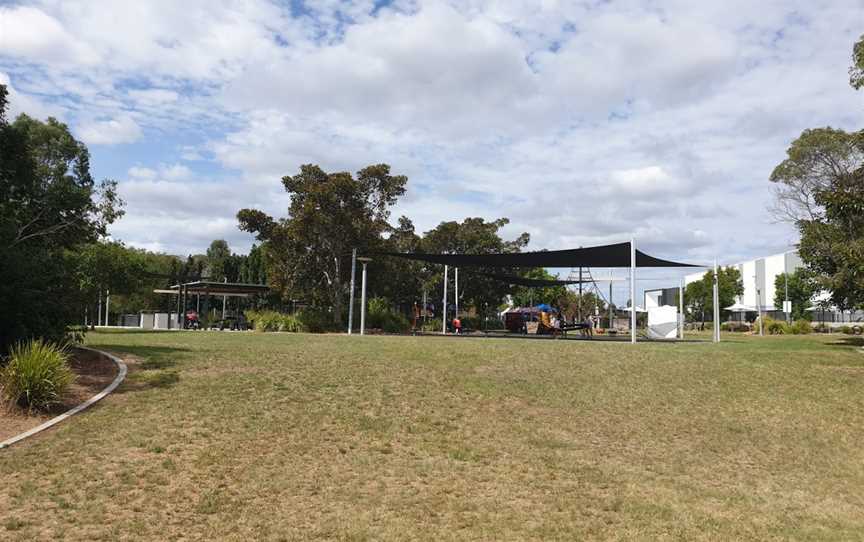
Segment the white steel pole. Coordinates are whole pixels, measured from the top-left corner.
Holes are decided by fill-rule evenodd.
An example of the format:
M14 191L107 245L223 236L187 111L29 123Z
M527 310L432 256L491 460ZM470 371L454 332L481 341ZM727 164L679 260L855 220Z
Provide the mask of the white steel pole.
M608 304L609 304L608 308L609 318L608 328L611 330L614 326L613 325L613 311L612 307L613 301L613 272L611 268L610 269L609 294Z
M355 281L356 267L356 248L352 250L351 270L350 289L349 304L348 317L348 335L352 335L353 325L353 318Z
M713 317L714 321L713 330L713 342L717 343L720 342L720 318L719 295L719 279L717 262L715 258L713 269L714 273L713 282Z
M366 303L366 296L367 274L367 262L364 261L363 263L361 284L362 282L361 291L361 309L360 332L360 336L365 335L365 325Z
M227 295L223 295L223 299L222 314L223 326L226 316ZM227 277L223 277L223 283L227 283Z
M630 248L631 248L630 292L631 302L631 320L630 324L631 330L631 343L636 344L636 307L635 288L636 266L636 256L635 239L631 238Z
M455 273L454 277L455 285L455 317L458 318L459 312L459 287L458 272L458 268L455 268Z
M679 286L679 339L684 339L684 304L683 300L684 292L684 278L681 278Z
M106 290L105 314L105 326L109 326L109 319L110 297L110 290Z
M442 334L446 334L447 308L447 293L448 271L448 266L445 264L444 275L443 302L442 305Z

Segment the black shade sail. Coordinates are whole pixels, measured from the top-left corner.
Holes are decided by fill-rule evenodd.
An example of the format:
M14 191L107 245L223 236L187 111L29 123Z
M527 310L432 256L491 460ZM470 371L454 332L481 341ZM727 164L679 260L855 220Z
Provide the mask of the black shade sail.
M480 254L439 254L417 253L383 253L386 255L457 267L531 268L536 267L568 268L581 267L630 268L630 242L609 245L563 250L514 253ZM636 267L704 267L700 265L681 263L654 257L636 249Z
M532 288L563 286L584 283L590 283L593 281L587 280L580 281L578 280L535 279L511 275L507 275L491 273L475 273L473 274L484 276L502 282L508 283L514 285Z

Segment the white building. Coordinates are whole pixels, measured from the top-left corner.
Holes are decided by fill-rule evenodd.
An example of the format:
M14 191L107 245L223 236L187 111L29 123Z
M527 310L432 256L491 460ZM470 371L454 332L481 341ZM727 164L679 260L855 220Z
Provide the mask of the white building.
M777 276L784 273L792 274L804 265L796 250L789 251L730 265L738 268L741 274L744 290L743 295L739 297L738 302L743 305L753 308L754 313L758 308L774 317L783 318L782 306L775 306L775 281ZM816 311L813 320L823 320L829 322L842 322L859 321L864 315L861 311L841 313L835 310L823 312ZM685 275L685 284L701 280L705 272ZM814 302L828 298L827 292L816 295Z

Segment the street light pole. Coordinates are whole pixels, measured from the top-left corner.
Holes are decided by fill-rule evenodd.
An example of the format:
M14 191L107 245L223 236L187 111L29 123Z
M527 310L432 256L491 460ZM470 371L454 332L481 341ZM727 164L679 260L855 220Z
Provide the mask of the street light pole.
M365 335L365 326L366 304L367 269L367 265L371 260L371 258L361 257L356 259L362 263L361 294L361 309L360 332L361 336Z
M713 270L714 271L713 284L713 317L714 321L713 330L713 342L718 343L720 342L720 319L719 296L719 279L717 262L715 258Z

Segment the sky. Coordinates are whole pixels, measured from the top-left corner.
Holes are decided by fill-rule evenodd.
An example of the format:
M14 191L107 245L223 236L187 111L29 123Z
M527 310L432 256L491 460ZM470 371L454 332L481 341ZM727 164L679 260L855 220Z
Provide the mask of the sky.
M409 178L407 192L392 213L412 217L419 232L469 216L510 219L503 236L531 233L530 249L561 249L637 239L637 246L657 256L681 261L730 263L787 250L798 241L794 228L772 219L770 174L802 129L829 126L851 130L864 128L864 96L847 85L852 45L864 31L863 0L587 1L332 1L205 0L122 2L111 0L0 2L0 83L10 86L13 112L61 119L91 150L94 177L117 179L127 215L111 227L112 236L128 245L177 254L202 253L212 239L225 238L236 252L246 252L254 238L237 229L236 210L251 206L282 217L290 204L279 180L311 162L329 171L353 171L382 161Z

